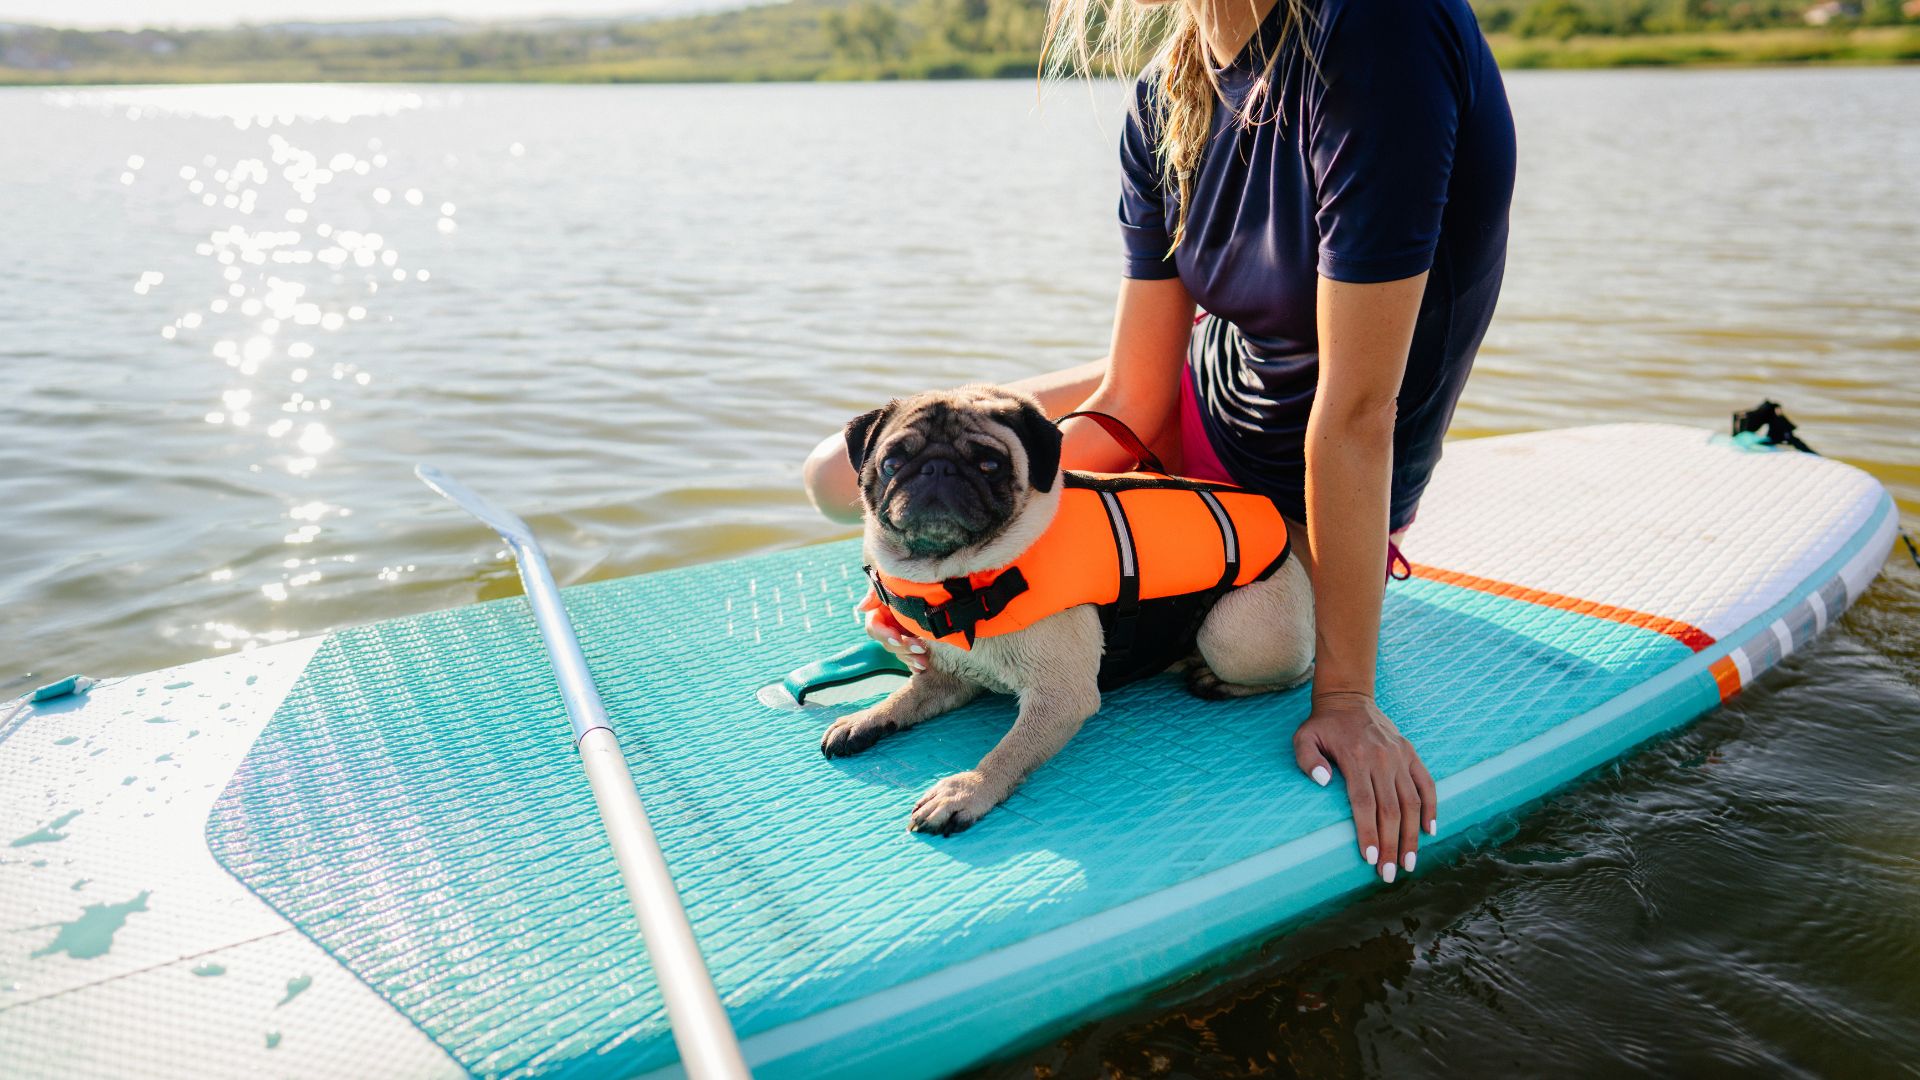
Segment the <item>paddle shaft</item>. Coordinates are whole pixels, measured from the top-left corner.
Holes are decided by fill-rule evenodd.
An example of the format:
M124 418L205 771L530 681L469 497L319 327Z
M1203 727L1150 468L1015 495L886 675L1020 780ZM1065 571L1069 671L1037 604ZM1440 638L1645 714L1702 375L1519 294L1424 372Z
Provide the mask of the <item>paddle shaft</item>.
M524 521L495 507L442 473L424 466L417 470L423 481L497 530L513 554L573 727L575 742L661 990L684 1069L695 1080L743 1080L750 1076L727 1013L720 1000L588 668L544 554Z

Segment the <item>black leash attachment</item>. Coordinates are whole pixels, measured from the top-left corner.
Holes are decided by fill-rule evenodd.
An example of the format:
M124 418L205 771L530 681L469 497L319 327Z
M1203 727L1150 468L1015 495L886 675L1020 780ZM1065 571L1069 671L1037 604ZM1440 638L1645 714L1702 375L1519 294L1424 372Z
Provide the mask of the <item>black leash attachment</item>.
M1771 445L1785 445L1806 453L1818 455L1815 451L1795 434L1797 427L1784 413L1776 402L1764 399L1761 404L1751 409L1732 413L1732 434L1736 436L1747 432L1764 433L1762 437L1764 442Z
M1732 414L1732 433L1735 437L1745 433L1760 433L1762 442L1769 445L1784 445L1806 453L1821 456L1795 434L1797 427L1785 414L1777 403L1771 400L1764 401L1750 410L1737 411ZM1897 528L1898 536L1907 548L1916 568L1920 568L1920 549L1903 528Z

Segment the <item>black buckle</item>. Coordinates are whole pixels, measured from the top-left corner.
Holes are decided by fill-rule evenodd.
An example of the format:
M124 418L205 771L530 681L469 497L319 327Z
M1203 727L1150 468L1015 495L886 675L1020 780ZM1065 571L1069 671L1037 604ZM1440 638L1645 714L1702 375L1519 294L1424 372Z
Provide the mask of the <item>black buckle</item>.
M951 595L950 600L942 604L930 604L924 598L901 596L886 591L873 567L864 567L876 593L888 607L926 629L934 641L959 632L970 645L975 641L978 624L997 616L1016 597L1028 591L1029 586L1018 567L1010 568L985 587L975 590L965 578L951 579L942 583Z

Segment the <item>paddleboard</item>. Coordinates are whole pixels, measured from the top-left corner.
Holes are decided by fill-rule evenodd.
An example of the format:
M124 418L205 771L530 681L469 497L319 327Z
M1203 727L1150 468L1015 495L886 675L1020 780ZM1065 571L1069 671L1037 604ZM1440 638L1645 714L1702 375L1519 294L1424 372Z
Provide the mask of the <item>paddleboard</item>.
M132 677L0 713L0 1057L9 1075L677 1075L662 1003L567 737L565 715L524 601L512 599L383 623ZM853 605L864 591L856 545L844 542L572 588L566 601L747 1059L760 1077L937 1076L986 1061L1112 1011L1362 889L1417 888L1432 863L1386 887L1359 860L1339 781L1321 790L1294 768L1287 738L1308 708L1305 692L1201 703L1169 676L1117 691L1068 747L971 832L944 839L907 833L906 814L927 785L978 760L1010 723L1012 702L989 698L840 761L821 757L817 738L831 720L882 689L869 681L835 687L829 705L777 708L782 675L860 641ZM1442 842L1512 810L1714 707L1835 621L1880 571L1897 526L1894 505L1877 481L1843 463L1682 427L1631 423L1451 443L1404 548L1415 570L1386 594L1379 696L1439 779Z

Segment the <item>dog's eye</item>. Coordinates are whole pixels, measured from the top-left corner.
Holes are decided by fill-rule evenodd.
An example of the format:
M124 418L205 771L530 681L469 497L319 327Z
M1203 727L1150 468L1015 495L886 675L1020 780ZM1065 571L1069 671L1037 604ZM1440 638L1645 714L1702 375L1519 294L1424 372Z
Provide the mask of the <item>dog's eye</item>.
M982 473L988 475L992 475L999 471L1002 463L998 459L991 457L984 457L976 465Z
M901 458L897 456L889 456L881 462L880 470L884 476L891 477L899 470L903 463Z

